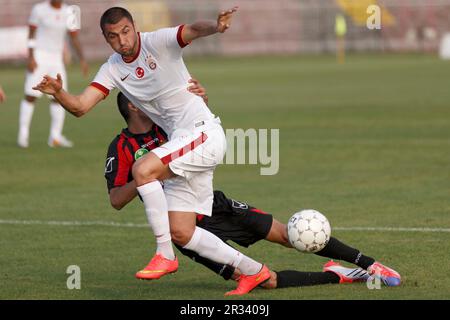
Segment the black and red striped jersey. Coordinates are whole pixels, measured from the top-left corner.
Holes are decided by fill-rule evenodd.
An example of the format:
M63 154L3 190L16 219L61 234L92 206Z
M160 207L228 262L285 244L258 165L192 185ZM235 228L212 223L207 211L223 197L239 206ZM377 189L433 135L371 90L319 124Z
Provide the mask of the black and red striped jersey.
M107 181L107 185L108 191L115 187L120 187L133 180L132 173L132 165L139 156L158 147L167 141L167 135L161 128L156 125L155 124L149 132L141 134L133 134L126 128L112 141L109 147L106 159L105 170L105 177Z

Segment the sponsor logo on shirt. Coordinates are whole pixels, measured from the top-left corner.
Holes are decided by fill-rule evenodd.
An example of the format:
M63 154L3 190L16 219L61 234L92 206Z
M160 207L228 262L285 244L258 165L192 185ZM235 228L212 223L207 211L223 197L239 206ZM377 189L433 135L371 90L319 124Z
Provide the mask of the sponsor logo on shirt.
M135 153L134 156L135 160L137 160L149 152L147 149L144 148L140 148L142 149L138 149Z
M231 199L232 201L232 207L238 209L248 209L248 205L245 203L240 202L233 199Z
M121 78L120 77L121 81L125 81L127 79L130 74L126 75L125 77Z
M143 68L139 67L137 67L135 71L136 76L140 79L144 76L145 73Z
M156 61L150 56L152 55L148 55L146 58L146 62L149 67L151 70L155 70L157 65L156 66Z
M146 148L154 144L154 143L158 143L159 141L159 139L157 138L154 139L145 144L141 145L141 148Z
M111 173L113 170L113 162L115 159L115 157L109 157L106 162L105 169L105 173Z

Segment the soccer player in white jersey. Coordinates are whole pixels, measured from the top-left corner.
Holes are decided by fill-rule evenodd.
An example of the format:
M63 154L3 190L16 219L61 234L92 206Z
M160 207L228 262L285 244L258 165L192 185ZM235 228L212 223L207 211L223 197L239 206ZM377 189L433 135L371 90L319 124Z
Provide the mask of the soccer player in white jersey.
M82 50L75 25L71 25L71 13L68 6L61 0L51 0L39 3L33 6L29 20L29 37L28 42L29 54L25 85L25 96L20 105L18 145L23 148L29 147L29 137L30 127L36 99L41 97L42 93L31 89L45 74L56 76L59 72L64 80L64 87L67 88L66 73L63 58L63 53L66 34L69 33L74 47L79 57L83 73L87 75L88 69L88 65L84 59ZM50 147L70 147L74 144L62 134L65 115L65 111L57 102L52 99L50 103L50 114L51 118L50 131L48 142Z
M212 181L214 168L222 161L226 148L225 134L218 118L213 115L202 98L190 93L187 89L190 76L182 58L182 48L197 38L225 32L230 26L232 16L237 11L237 7L219 14L217 21L202 21L147 33L136 32L132 16L123 8L115 7L107 10L102 16L100 23L105 39L115 52L100 69L93 82L79 95L73 95L64 90L61 75L54 78L47 76L34 88L54 97L67 110L76 116L82 116L108 95L113 88L117 88L136 106L146 114L169 135L169 142L141 157L133 166L132 172L139 193L143 201L148 219L157 240L157 253L140 274L146 274L146 279L155 279L177 270L178 263L172 247L171 238L177 244L215 262L231 265L238 268L242 273L236 290L230 291L226 295L243 295L271 277L267 267L244 255L226 244L215 235L196 226L196 212L211 216L213 193ZM164 180L164 190L159 182Z

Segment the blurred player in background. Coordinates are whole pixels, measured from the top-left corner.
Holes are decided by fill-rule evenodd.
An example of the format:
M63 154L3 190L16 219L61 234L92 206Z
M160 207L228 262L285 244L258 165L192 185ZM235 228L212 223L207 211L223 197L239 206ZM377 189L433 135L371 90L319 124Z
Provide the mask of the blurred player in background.
M4 102L6 99L6 95L3 90L1 86L0 87L0 103Z
M347 26L345 16L341 14L337 14L335 19L335 23L336 45L336 54L338 63L342 64L345 63L346 50L345 45L346 47L346 40Z
M29 21L29 37L28 42L29 54L25 84L25 96L21 103L20 108L18 141L18 145L23 148L29 147L29 137L30 127L35 105L36 99L41 97L42 93L31 88L45 75L56 76L59 72L64 80L64 87L67 88L66 72L63 60L63 56L66 34L69 33L73 45L79 58L83 74L86 76L88 72L88 65L84 58L82 48L78 36L78 26L74 25L70 25L71 19L71 13L68 6L61 0L50 0L36 4L32 9ZM49 147L72 147L73 143L62 134L65 115L65 110L53 99L51 99L50 108L51 121L48 142Z
M119 111L127 124L126 128L109 145L105 169L105 174L111 205L119 211L138 195L135 182L131 174L134 162L145 154L167 142L167 134L126 98L124 94L119 93L117 97L117 104ZM197 226L209 231L225 242L232 241L242 246L247 247L263 239L290 248L286 225L280 222L270 214L249 205L242 201L237 201L226 197L225 193L215 190L214 195L212 216L197 215ZM398 286L401 280L398 273L376 261L371 257L364 255L358 250L347 245L332 236L327 245L315 255L344 261L354 264L359 268L347 268L334 261L330 261L324 265L323 272L303 272L295 270L270 271L270 280L260 285L268 289L336 283L348 283L366 281L371 274L377 276L388 286ZM236 279L240 276L239 269L225 264L221 264L202 257L195 252L176 245L180 252L208 268L225 279ZM202 97L208 104L208 99L205 89L197 80L191 78L189 91ZM144 269L136 273L137 279L147 279L152 277Z

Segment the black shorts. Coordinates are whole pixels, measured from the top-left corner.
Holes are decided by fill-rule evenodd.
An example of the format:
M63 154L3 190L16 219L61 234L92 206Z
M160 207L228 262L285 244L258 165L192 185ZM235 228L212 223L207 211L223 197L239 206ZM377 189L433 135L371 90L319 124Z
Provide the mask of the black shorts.
M216 235L224 242L230 240L242 246L247 247L258 241L266 238L271 228L273 220L273 216L242 202L227 198L223 192L219 191L214 191L214 199L212 213L211 217L200 215L197 216L197 226L205 229Z

